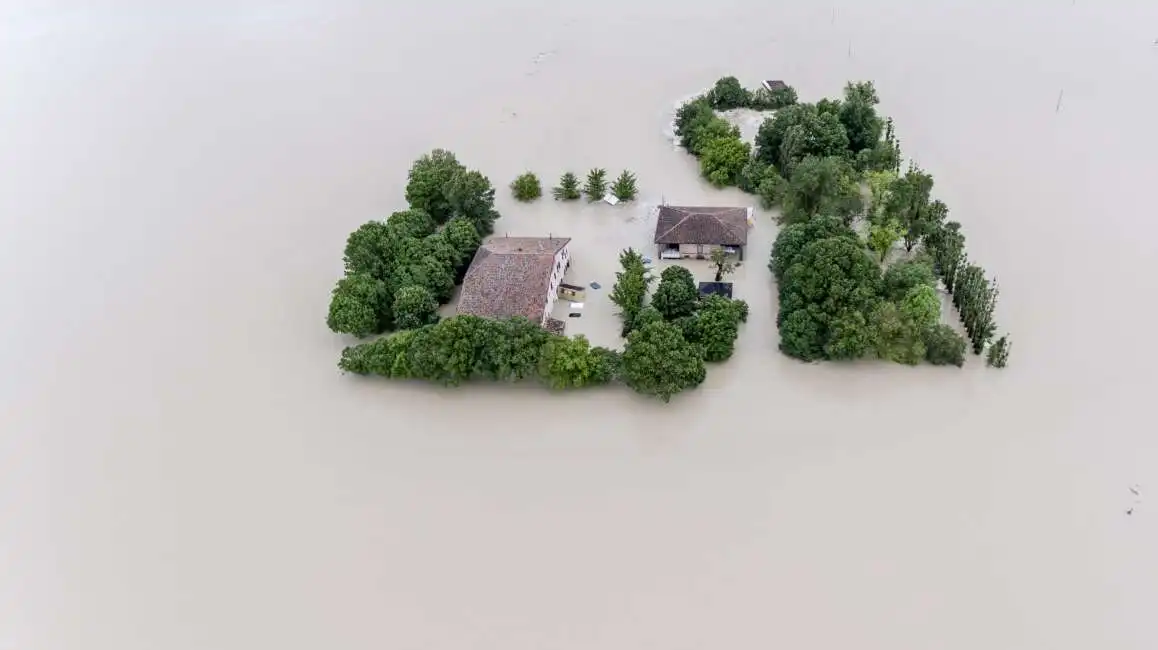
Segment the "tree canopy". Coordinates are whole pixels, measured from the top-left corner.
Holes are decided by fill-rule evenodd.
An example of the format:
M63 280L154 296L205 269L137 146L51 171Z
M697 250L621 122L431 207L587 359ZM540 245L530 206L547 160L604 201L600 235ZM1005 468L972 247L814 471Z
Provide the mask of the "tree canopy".
M808 220L820 214L840 217L848 224L863 208L860 190L853 176L852 170L844 159L836 156L821 158L810 156L800 161L793 170L783 202L783 218L786 223L795 223Z
M750 160L751 148L749 144L741 140L733 134L712 139L704 145L700 161L702 175L715 186L720 187L735 185L739 182L741 173Z
M391 318L389 301L389 295L383 282L365 273L356 273L346 277L339 281L333 291L326 323L333 331L351 334L360 338L381 332L389 325Z
M699 386L706 377L703 348L686 341L680 328L665 322L654 322L637 329L629 335L622 359L622 372L625 383L637 392L658 397L666 403L677 393Z
M712 108L718 110L726 110L750 106L752 95L744 88L735 76L727 76L718 80L711 91L707 94L708 101Z
M869 313L879 300L880 270L855 238L836 236L811 242L805 245L785 274L781 287L780 319L782 330L781 348L786 354L808 360L819 358L830 344L841 343L836 335L845 334L845 328L832 328L837 318L843 326L855 321L849 312ZM783 335L784 324L792 324L795 331L787 341ZM812 340L801 340L806 332Z
M616 274L617 280L610 295L610 300L620 308L620 315L623 321L623 330L624 336L633 327L635 319L644 305L649 287L654 278L650 275L641 255L632 248L628 248L620 253L620 263L622 270Z
M856 83L849 82L845 88L843 101L840 106L838 116L841 123L845 128L848 138L848 150L854 154L872 148L880 141L883 129L881 121L877 115L875 106L880 102L874 86L871 81Z
M816 104L795 104L782 109L762 124L756 137L756 157L791 177L793 169L798 162L809 156L824 158L830 156L843 157L848 155L849 139L844 126L835 113L818 111Z
M443 223L451 217L454 209L444 190L454 177L465 169L452 152L441 149L435 149L414 162L409 173L409 179L406 189L406 199L412 208L425 211L438 223Z
M399 329L413 329L436 322L438 318L437 313L438 303L433 295L427 287L416 285L408 285L398 290L394 296L393 311L395 326Z
M827 216L812 219L806 222L791 224L782 229L774 242L769 267L776 279L782 282L786 270L795 263L797 257L807 244L823 239L834 237L843 237L855 240L857 235L837 217Z
M685 267L673 264L662 271L659 284L652 299L651 303L667 321L686 316L690 316L696 311L698 297L698 287L691 272Z

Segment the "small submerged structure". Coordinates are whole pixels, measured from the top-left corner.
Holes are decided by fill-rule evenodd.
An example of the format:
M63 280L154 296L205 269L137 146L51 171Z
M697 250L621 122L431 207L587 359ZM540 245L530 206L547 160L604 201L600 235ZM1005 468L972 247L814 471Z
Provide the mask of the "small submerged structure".
M731 299L733 294L733 283L729 282L700 282L698 286L698 291L701 296L716 295Z

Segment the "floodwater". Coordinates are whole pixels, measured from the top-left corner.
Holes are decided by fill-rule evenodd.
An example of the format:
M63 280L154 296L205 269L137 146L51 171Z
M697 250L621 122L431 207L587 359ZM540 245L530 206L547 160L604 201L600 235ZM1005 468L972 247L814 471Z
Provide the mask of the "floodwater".
M595 0L585 3L308 1L7 1L0 13L0 510L0 649L665 648L1151 649L1158 646L1158 453L1153 416L1158 229L1152 202L1158 144L1158 5L1148 0L786 2ZM776 354L773 287L762 267L775 226L762 212L736 292L753 305L734 360L712 370L705 386L664 406L621 389L557 396L533 387L480 386L456 391L343 377L334 366L343 341L323 325L346 234L362 222L400 208L409 161L435 146L450 148L500 186L501 232L574 236L577 280L611 284L616 248L643 239L637 218L649 203L735 203L745 196L709 189L663 133L674 102L730 72L752 86L765 76L789 80L806 100L837 93L847 79L874 79L906 150L938 179L937 192L967 229L971 256L1001 278L1000 325L1015 341L1010 368L997 373L972 358L964 370L879 364L801 365ZM596 166L637 171L645 194L637 207L515 205L504 186L526 168L548 177ZM596 327L606 298L597 296L579 327Z

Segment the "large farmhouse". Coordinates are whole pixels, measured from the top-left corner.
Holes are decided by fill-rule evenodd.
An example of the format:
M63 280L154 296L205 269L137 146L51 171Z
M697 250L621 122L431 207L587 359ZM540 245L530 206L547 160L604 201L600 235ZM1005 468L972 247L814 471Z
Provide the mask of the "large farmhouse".
M570 262L569 251L569 238L497 237L481 244L463 281L458 307L458 313L498 319L523 316L540 325L545 324L556 302L559 286Z

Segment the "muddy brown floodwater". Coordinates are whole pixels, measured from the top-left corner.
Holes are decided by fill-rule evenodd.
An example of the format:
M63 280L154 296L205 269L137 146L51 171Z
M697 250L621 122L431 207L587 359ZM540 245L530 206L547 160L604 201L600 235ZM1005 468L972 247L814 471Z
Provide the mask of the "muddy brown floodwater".
M1153 1L950 0L852 2L592 0L583 4L446 0L424 2L13 0L0 9L0 649L412 649L759 648L1151 650L1158 646L1158 445L1153 424L1158 227L1151 196L1158 173L1158 52L1152 47L1158 7ZM324 328L324 312L348 231L401 207L408 164L431 147L448 147L500 187L501 232L573 236L576 280L602 282L581 325L599 339L618 247L648 236L636 217L649 203L740 203L746 196L710 189L663 133L675 102L730 72L750 86L767 77L788 79L807 101L838 93L847 80L874 79L906 151L937 177L937 193L966 227L970 255L1001 279L1000 325L1015 341L1008 370L912 368L877 363L801 365L776 353L774 285L763 267L776 226L761 211L736 292L753 306L733 361L711 369L706 385L663 406L620 389L557 395L532 387L473 386L459 391L341 377L334 364L345 341ZM645 194L637 206L515 205L505 186L527 168L550 180L597 165L636 171Z

